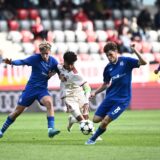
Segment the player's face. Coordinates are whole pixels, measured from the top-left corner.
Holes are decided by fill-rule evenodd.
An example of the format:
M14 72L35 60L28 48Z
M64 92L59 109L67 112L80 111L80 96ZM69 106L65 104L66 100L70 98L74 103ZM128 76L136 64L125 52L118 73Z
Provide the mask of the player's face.
M47 50L43 50L42 52L41 50L41 56L44 61L48 61L49 57L49 52L51 51Z
M64 63L65 70L66 69L70 71L73 69L73 65L68 64L65 60Z
M117 55L117 51L114 51L110 50L110 51L106 53L106 55L110 63L116 63L118 58Z

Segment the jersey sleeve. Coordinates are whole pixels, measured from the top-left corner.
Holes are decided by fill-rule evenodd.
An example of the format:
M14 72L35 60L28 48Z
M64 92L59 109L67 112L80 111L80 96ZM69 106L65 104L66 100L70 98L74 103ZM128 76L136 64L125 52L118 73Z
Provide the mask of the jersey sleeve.
M125 58L127 62L128 67L130 67L130 69L137 68L139 67L139 60L134 58L129 57L125 57Z
M35 55L34 55L32 56L31 56L25 59L20 60L16 60L12 61L12 65L17 65L15 66L24 65L32 66L37 63L37 59Z

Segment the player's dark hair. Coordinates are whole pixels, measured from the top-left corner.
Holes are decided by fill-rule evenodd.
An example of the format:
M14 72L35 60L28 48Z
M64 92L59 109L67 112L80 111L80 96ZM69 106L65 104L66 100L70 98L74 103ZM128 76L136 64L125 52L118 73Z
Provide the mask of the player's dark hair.
M63 56L64 61L65 61L70 65L72 65L76 60L77 62L77 56L74 52L70 51L69 51L65 52L65 54Z
M108 42L104 47L104 52L107 53L111 50L111 51L115 51L118 50L118 47L116 43L112 42Z

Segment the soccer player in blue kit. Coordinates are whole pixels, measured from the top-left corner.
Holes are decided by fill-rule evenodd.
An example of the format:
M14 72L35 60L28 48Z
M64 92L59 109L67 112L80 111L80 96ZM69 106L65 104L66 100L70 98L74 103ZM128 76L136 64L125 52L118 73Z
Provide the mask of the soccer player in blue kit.
M100 105L97 109L93 118L93 123L97 123L101 122L99 127L93 135L84 143L87 145L92 145L96 143L96 139L102 134L106 131L108 124L120 116L123 112L129 105L131 97L131 88L132 72L133 68L137 68L141 65L145 65L146 61L142 58L139 52L135 49L134 45L131 46L132 52L133 52L137 55L138 59L136 59L128 57L118 56L118 52L117 45L113 42L108 42L104 47L104 51L109 61L109 62L105 68L103 74L103 83L95 92L91 94L90 98L94 98L97 94L105 90L106 88L106 95L104 99Z
M7 64L19 66L22 65L27 65L32 67L32 70L30 78L24 90L19 98L17 107L15 109L12 113L10 113L0 130L0 139L4 134L8 127L15 121L18 116L36 100L37 100L47 108L47 112L48 130L48 136L51 138L60 133L60 131L54 128L54 113L53 102L52 98L48 92L48 79L57 72L59 74L57 66L58 64L57 60L49 55L51 49L51 45L46 41L43 41L39 46L40 54L35 54L25 59L21 60L12 60L7 58L2 61Z

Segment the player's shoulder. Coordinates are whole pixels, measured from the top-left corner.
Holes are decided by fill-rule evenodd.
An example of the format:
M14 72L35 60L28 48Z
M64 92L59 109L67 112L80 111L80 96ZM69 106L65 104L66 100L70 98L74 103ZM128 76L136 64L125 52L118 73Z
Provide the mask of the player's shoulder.
M49 57L49 61L55 64L58 64L58 60L57 62L56 58L54 58L54 57L50 55Z
M105 71L109 69L112 65L111 63L108 63L105 67L104 69Z
M31 58L29 59L36 60L40 59L41 55L37 53L35 53L29 57Z
M49 58L52 60L57 61L56 58L50 55L49 54Z
M32 57L40 57L42 56L38 53L34 53L34 54L30 56Z

